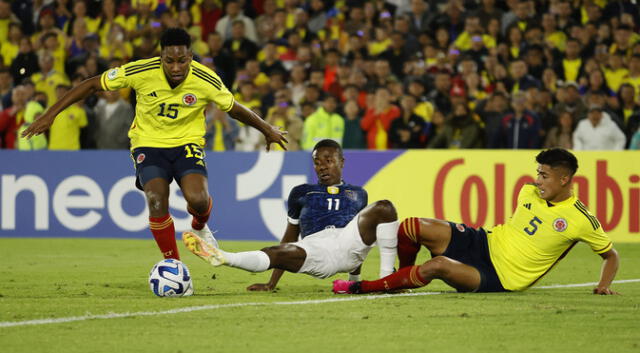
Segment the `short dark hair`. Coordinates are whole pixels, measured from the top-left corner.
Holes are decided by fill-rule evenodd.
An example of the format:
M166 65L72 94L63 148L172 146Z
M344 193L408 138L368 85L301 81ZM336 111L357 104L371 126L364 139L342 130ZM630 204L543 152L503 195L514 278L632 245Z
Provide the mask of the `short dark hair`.
M330 139L324 139L320 141L313 147L312 153L321 148L334 148L338 151L340 158L343 158L343 152L342 148L340 144L334 140Z
M168 46L185 46L190 49L191 45L191 38L189 34L183 29L179 28L169 28L163 32L160 41L161 50Z
M576 157L572 153L565 149L559 148L552 148L541 151L536 157L536 160L539 164L548 165L553 168L560 167L567 169L572 177L575 174L578 168L578 163Z

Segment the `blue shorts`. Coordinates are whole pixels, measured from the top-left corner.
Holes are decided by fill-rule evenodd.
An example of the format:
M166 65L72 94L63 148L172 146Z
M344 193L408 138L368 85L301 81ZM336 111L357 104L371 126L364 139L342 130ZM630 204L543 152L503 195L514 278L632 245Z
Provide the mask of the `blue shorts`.
M183 146L168 148L141 147L134 149L131 155L135 165L136 171L136 187L141 190L146 183L151 180L158 177L166 179L170 184L174 178L179 185L182 177L188 174L197 173L207 176L206 165L204 159L204 152L202 148L195 144L188 144Z
M476 292L503 292L507 291L502 285L492 263L490 258L486 233L483 228L475 229L462 224L449 222L452 232L450 244L442 255L473 267L479 271L481 278L481 283Z

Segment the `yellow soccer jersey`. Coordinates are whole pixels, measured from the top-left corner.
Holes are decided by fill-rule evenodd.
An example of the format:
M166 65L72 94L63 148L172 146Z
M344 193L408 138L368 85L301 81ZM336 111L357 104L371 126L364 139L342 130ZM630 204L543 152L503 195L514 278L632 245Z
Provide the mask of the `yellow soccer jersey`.
M135 118L129 131L132 149L139 147L157 147L164 148L175 147L193 143L204 147L205 123L204 111L208 104L213 102L223 111L228 111L233 107L234 101L233 96L215 73L203 65L193 61L186 78L180 85L172 89L168 83L162 68L160 58L156 57L149 59L135 61L104 72L101 77L101 82L103 90L114 90L126 87L132 87L136 92L136 105Z
M496 226L487 231L490 256L497 273L504 288L513 291L523 290L529 287L545 274L579 241L585 241L598 255L612 249L612 244L597 220L575 196L554 205L549 204L539 196L537 187L525 184L518 195L518 204L514 214L505 224Z
M75 104L60 112L50 129L49 140L49 150L80 150L80 129L88 125L88 120L84 109Z

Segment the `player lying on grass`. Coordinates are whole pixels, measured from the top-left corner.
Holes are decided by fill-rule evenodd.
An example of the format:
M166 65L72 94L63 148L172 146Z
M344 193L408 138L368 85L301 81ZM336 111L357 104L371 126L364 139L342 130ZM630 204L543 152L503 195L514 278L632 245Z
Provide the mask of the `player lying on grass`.
M144 191L149 209L149 227L159 248L165 258L180 259L175 238L175 227L169 211L169 185L175 178L187 202L187 210L193 217L191 230L215 245L215 239L207 225L212 207L212 201L208 191L207 171L203 153L205 128L204 110L212 103L232 117L261 131L265 136L268 151L271 143L276 143L285 149L285 132L266 123L262 118L236 101L215 72L193 60L190 35L184 29L170 28L163 33L160 40L161 56L131 62L88 79L72 89L23 132L22 136L28 138L46 131L60 112L78 100L100 91L111 91L130 86L136 91L136 115L128 133L131 141L131 154L136 170L136 187Z
M489 292L522 291L532 286L569 252L578 241L585 242L604 259L599 282L593 293L598 294L618 294L609 288L616 274L619 264L619 257L598 221L572 193L571 181L578 167L577 160L573 154L563 149L551 149L540 152L536 158L538 164L536 184L523 186L519 194L515 213L505 224L496 226L488 230L470 228L465 225L433 219L419 218L408 218L401 223L398 233L398 255L400 263L398 272L375 281L333 281L333 292L340 294L354 294L400 290L425 286L434 279L440 279L460 292ZM414 265L417 253L423 245L431 252L432 259L419 266Z
M198 256L214 266L226 265L254 272L261 272L274 268L270 282L250 285L247 290L273 290L281 277L284 270L296 273L305 273L318 278L326 278L338 273L350 273L350 279L358 278L361 265L376 241L380 247L381 261L380 273L381 277L392 273L395 260L398 224L396 210L390 201L379 201L367 206L367 193L362 187L346 184L341 180L344 161L341 145L332 140L322 140L316 144L312 152L314 168L318 178L318 184L301 184L291 190L288 200L288 224L280 245L266 248L262 250L236 253L226 252L213 246L191 232L184 232L183 240L188 249Z

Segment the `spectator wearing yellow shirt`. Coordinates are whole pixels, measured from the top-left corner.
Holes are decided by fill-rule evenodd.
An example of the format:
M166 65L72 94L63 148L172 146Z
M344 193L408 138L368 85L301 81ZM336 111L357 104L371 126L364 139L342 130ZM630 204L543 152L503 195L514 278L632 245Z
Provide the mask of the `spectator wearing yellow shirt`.
M562 59L556 65L556 71L560 79L567 82L577 82L579 77L584 72L583 63L581 56L581 47L579 41L576 39L572 38L567 40L564 54Z
M106 40L101 44L99 49L101 57L106 59L119 58L126 60L130 59L133 55L133 47L131 43L126 40L126 34L123 26L118 23L113 23L110 27L110 29L106 36Z
M84 127L88 124L86 113L82 107L82 101L70 106L59 114L50 129L49 138L49 150L80 150L80 129ZM57 96L59 100L70 90L70 85L58 85L56 89Z
M7 0L0 0L0 40L4 41L8 38L9 24L16 20L14 16L11 11L11 2Z
M83 1L74 1L73 5L72 14L71 18L65 24L63 31L70 35L72 28L73 30L75 21L81 20L85 22L88 32L97 34L100 21L91 17L87 16L87 4Z
M631 58L629 62L629 72L627 76L624 80L624 83L630 84L634 87L635 91L635 100L640 102L640 54L634 54Z
M65 73L65 68L66 54L65 47L62 43L66 42L66 36L62 32L58 31L60 33L52 32L48 32L44 34L40 37L40 46L39 53L48 52L52 56L54 61L53 68L59 73ZM60 40L61 37L63 41Z
M59 85L68 85L69 82L65 74L54 69L54 58L49 52L43 52L39 58L39 62L40 72L35 73L31 77L37 91L43 91L46 95L48 104L52 104L57 100L56 89Z
M617 92L621 86L624 82L630 71L625 67L623 62L623 58L620 53L614 52L614 53L609 54L608 61L608 66L604 68L605 78L609 86L613 91Z
M3 61L4 66L10 66L14 58L18 55L19 51L20 39L22 38L23 34L19 24L15 22L10 22L8 29L8 36L7 40L1 43L0 51L0 55L2 55Z
M47 139L44 134L38 135L28 139L21 137L21 133L29 127L44 111L44 107L37 101L29 101L26 105L24 115L24 121L17 132L18 140L16 145L16 149L24 151L33 150L40 150L47 149Z

